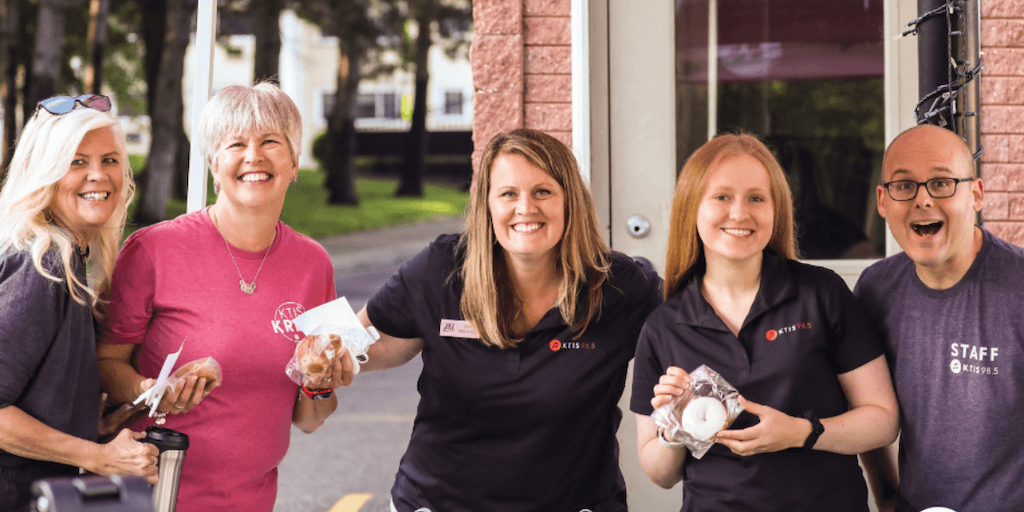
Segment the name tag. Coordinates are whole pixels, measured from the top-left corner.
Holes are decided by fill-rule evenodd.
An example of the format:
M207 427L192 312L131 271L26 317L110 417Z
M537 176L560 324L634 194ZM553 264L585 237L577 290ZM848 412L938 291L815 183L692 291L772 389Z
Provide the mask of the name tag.
M440 323L439 336L446 337L471 338L478 339L480 338L473 328L470 323L460 320L442 319Z

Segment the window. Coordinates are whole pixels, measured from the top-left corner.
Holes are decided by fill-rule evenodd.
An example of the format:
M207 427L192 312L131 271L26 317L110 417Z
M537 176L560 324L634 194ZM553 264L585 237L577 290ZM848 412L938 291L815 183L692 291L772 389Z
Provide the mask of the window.
M462 115L463 111L463 95L461 91L449 91L445 93L445 100L444 113L448 115Z
M389 119L396 119L400 118L401 108L400 99L396 93L384 93L380 95L383 104L378 116L376 117L381 117Z
M373 94L360 93L357 97L356 118L372 118L376 117L376 96Z
M794 194L799 247L805 259L875 258L885 254L884 226L874 210L874 182L884 148L884 108L883 1L874 0L717 0L717 62L708 62L708 11L713 4L706 0L687 0L677 3L676 19L677 169L707 139L708 127L715 133L744 131L756 134L768 144L789 176ZM715 110L709 111L708 77L711 66L716 67Z

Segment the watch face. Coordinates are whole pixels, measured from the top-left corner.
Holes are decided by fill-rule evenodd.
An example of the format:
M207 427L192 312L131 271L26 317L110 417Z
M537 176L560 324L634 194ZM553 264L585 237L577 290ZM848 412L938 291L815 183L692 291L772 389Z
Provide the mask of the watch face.
M333 391L327 391L321 393L315 394L310 398L313 400L321 400L329 398L333 395Z

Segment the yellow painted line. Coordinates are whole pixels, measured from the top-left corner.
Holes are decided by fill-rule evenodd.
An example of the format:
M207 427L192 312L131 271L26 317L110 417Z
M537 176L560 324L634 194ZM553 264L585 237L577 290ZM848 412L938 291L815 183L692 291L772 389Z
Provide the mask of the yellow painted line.
M366 494L358 493L356 494L348 494L332 506L332 508L327 512L358 512L364 504L370 500L373 495L371 494Z

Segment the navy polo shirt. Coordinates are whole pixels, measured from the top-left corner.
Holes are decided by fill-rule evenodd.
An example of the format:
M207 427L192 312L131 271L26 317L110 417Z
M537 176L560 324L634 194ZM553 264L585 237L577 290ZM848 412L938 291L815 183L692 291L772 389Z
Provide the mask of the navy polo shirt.
M857 368L882 355L882 347L856 300L842 279L832 271L785 259L768 249L763 256L761 286L737 337L729 330L700 293L700 278L695 278L650 315L641 336L635 362L631 411L650 416L654 385L671 365L691 372L703 363L719 373L748 399L798 417L811 410L821 419L846 413L849 404L836 376ZM788 449L779 452L742 457L717 443L700 461L687 454L683 469L684 493L683 511L867 511L867 491L856 457L816 450ZM731 428L740 429L757 424L757 417L744 411Z
M625 511L625 484L619 468L616 434L622 415L617 405L624 387L627 364L634 355L638 336L647 315L660 303L660 281L656 274L645 272L628 257L613 253L610 280L603 285L603 312L576 340L556 308L551 309L514 349L487 347L477 339L455 337L455 333L440 334L443 320L463 320L460 310L462 283L455 273L459 263L455 235L444 235L400 268L366 305L369 319L379 331L400 338L423 338L423 369L417 385L421 397L408 449L402 459L391 494L398 512L410 512L424 507L435 512L508 512Z

